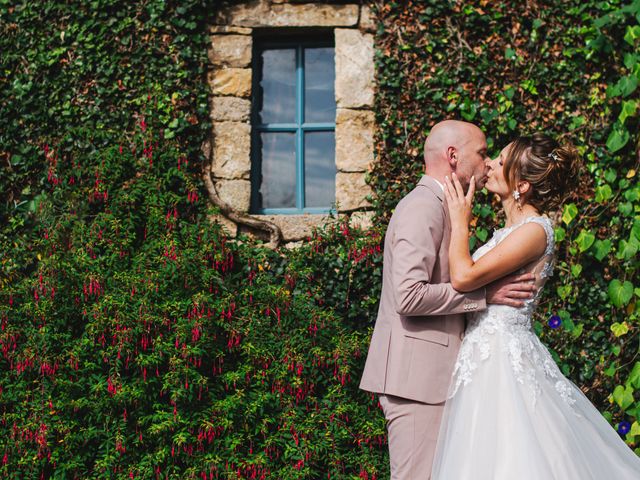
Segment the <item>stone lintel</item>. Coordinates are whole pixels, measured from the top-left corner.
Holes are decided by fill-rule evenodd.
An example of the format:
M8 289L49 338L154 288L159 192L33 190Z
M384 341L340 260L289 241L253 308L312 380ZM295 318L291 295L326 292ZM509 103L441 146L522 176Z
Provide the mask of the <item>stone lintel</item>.
M214 23L218 25L226 25L238 27L352 27L357 25L359 14L359 8L357 4L344 4L340 5L332 4L304 3L272 3L267 0L255 0L253 1L245 2L220 10L214 18Z

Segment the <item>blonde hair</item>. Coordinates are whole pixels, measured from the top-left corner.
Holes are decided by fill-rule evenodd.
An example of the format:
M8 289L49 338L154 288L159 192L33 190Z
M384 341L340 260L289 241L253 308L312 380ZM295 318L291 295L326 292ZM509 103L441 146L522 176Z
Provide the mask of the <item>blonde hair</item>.
M574 191L578 184L578 178L580 158L576 148L569 144L561 145L555 140L546 134L537 132L530 136L521 136L514 141L508 151L505 161L505 177L510 188L515 191L518 181L527 181L532 187L525 195L524 200L532 205L541 212L546 212L558 209L568 195Z

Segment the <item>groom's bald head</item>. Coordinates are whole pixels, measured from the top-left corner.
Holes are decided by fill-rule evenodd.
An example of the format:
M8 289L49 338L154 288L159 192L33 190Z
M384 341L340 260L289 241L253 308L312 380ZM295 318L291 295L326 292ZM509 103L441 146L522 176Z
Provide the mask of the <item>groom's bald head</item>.
M424 149L424 160L427 174L441 181L445 177L454 171L465 188L468 186L471 176L475 175L477 188L482 188L486 180L487 168L486 164L487 156L487 147L485 135L477 126L467 122L452 120L446 120L436 124L431 130L425 142Z

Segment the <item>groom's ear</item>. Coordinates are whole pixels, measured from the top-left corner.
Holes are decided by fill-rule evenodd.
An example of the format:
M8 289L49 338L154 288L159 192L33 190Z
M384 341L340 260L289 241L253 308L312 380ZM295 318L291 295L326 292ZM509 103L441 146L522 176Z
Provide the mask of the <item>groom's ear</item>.
M455 171L457 166L458 160L458 153L456 148L450 145L447 149L447 160L452 170Z

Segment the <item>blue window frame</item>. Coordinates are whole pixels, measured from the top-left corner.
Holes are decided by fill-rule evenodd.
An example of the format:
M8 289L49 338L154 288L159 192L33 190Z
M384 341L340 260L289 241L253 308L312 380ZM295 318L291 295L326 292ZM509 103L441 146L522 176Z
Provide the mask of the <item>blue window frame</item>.
M272 42L261 42L256 39L253 60L252 141L252 184L251 213L272 214L326 213L334 211L335 195L335 120L336 108L334 88L335 76L333 40L296 40Z

